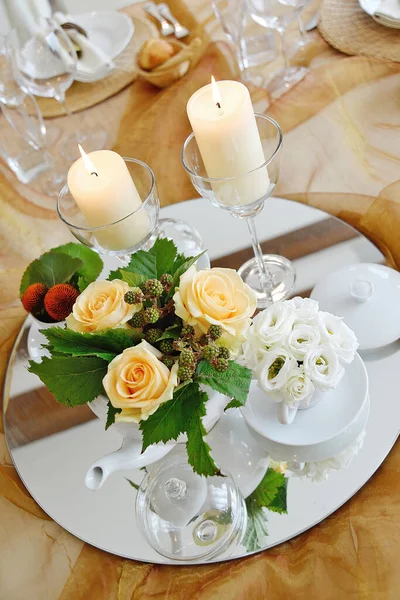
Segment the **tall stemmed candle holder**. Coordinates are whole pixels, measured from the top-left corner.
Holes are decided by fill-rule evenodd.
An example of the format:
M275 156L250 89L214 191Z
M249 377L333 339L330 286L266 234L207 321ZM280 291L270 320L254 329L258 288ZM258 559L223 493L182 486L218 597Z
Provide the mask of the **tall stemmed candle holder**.
M282 146L282 132L277 122L268 116L254 113L247 88L237 81L218 81L218 91L207 85L195 93L189 101L187 111L194 131L185 141L182 152L182 162L196 190L214 205L230 212L235 218L246 219L255 256L238 270L246 283L256 291L259 308L264 308L272 302L289 297L294 288L295 274L292 264L285 258L274 254L263 255L255 225L255 218L262 209L266 200L274 191L279 173L279 152Z
M126 262L132 253L148 245L157 228L159 211L159 200L153 171L145 162L131 158L123 158L111 151L100 151L89 154L89 162L83 164L74 163L69 172L68 181L59 194L57 206L57 211L60 218L79 241L101 254L115 256Z

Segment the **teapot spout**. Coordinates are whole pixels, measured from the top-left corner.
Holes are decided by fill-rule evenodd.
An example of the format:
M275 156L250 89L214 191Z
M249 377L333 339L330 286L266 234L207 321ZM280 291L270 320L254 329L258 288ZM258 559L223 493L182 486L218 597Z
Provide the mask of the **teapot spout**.
M86 473L85 480L85 484L88 489L95 491L101 488L108 477L114 472L145 467L159 460L165 456L175 447L175 443L155 445L150 446L141 454L141 440L124 439L121 448L114 452L104 456L93 463Z

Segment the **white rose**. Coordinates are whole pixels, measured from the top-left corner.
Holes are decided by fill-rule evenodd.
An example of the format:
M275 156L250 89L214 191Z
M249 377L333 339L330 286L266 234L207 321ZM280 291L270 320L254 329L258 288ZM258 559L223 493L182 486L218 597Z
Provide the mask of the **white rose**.
M248 334L248 342L257 350L261 358L269 348L276 344L280 345L284 343L285 339L291 330L294 320L294 311L284 302L276 302L260 313L253 319L253 323Z
M307 376L302 368L298 367L291 372L290 372L286 384L281 388L281 392L284 402L289 406L293 406L299 403L303 402L307 405L309 403L315 390L314 386L310 378Z
M342 319L327 312L320 311L319 316L319 323L322 341L323 340L331 343L335 349L340 359L347 363L351 363L353 360L358 347L358 341L353 331L344 323Z
M288 306L294 310L295 314L295 323L312 324L316 322L317 317L319 309L319 305L318 302L308 298L295 297L290 300L285 302Z
M318 326L303 324L296 324L289 334L285 345L288 349L298 361L303 361L305 355L310 351L320 346L321 336Z
M306 375L310 378L314 385L323 391L335 388L343 375L344 370L339 361L338 355L331 344L326 343L311 351L304 357L303 367Z
M275 348L267 352L257 368L256 373L258 381L258 385L264 392L268 393L279 390L286 384L290 372L293 371L297 363L293 356L285 349L281 347L282 348Z

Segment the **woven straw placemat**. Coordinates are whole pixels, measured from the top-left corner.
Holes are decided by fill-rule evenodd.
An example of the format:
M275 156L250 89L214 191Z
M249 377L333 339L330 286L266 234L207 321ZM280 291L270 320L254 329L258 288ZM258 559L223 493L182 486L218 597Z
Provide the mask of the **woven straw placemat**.
M75 81L67 92L66 99L69 109L73 112L78 112L95 105L114 95L134 81L137 77L136 55L146 40L153 37L159 37L158 29L146 16L145 12L140 7L134 6L124 10L132 19L134 26L134 33L130 42L121 54L114 59L116 66L115 70L106 78L94 83L83 83ZM37 98L43 117L52 117L63 116L65 112L62 106L52 98Z
M400 31L383 26L375 22L372 17L366 14L360 6L358 0L324 0L321 7L318 29L326 41L335 48L347 54L354 55L361 55L398 62L400 62Z

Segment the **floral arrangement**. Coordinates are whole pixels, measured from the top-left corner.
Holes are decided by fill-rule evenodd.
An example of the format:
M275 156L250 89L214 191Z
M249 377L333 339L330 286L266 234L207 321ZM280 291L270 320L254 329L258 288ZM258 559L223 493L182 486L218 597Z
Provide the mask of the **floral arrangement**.
M78 296L85 288L99 276L104 264L98 254L85 246L75 243L69 243L53 249L31 263L23 274L20 287L20 297L25 310L30 313L41 322L49 323L62 321L69 315Z
M340 318L319 309L318 302L307 298L296 297L291 300L274 303L255 317L244 344L239 362L254 370L260 388L275 400L284 402L291 408L301 403L308 404L317 388L323 392L336 387L344 373L343 363L352 363L358 346L357 338L354 333Z
M179 434L186 434L188 459L195 471L203 475L213 475L219 472L204 438L206 433L202 421L209 396L202 386L206 385L228 397L226 408L242 406L246 402L251 380L251 371L234 360L246 338L256 306L255 294L234 270L221 268L198 270L195 264L199 257L186 257L180 254L171 240L158 239L151 249L133 254L128 266L111 272L107 280L92 281L82 289L65 317L66 327L54 327L42 330L50 357L44 357L41 363L30 362L29 370L39 376L58 401L70 407L91 402L98 396L105 393L108 399L107 428L116 421L138 424L142 433L143 450L152 444L178 438Z

